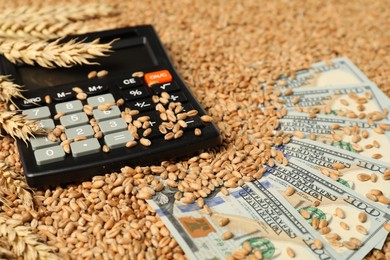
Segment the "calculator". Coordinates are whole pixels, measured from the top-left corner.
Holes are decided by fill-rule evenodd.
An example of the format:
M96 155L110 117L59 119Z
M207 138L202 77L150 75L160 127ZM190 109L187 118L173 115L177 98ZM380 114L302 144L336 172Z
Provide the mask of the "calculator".
M177 73L154 28L150 25L131 27L90 33L68 37L62 40L76 39L88 42L98 38L103 43L118 39L112 43L112 52L107 56L93 59L99 64L50 69L22 64L13 65L3 57L0 58L0 72L4 75L10 75L14 82L23 86L26 90L23 94L25 98L13 100L16 105L28 119L38 120L41 128L47 130L48 134L31 138L27 145L18 139L18 148L26 179L30 187L41 187L87 180L94 176L117 171L124 166L143 166L177 158L194 153L200 150L219 145L222 141L219 130Z

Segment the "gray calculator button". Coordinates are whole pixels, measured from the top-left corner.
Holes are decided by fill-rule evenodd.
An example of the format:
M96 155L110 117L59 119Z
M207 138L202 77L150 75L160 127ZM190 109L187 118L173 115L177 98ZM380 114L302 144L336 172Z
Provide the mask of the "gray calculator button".
M83 106L80 100L75 100L73 101L72 101L56 104L55 107L57 113L62 113L68 114L82 111L83 107Z
M102 134L108 134L113 132L117 132L122 130L126 130L127 128L127 123L121 118L116 118L118 119L113 119L100 122L99 123L100 130L104 133Z
M115 102L115 100L112 94L106 94L102 95L90 97L87 100L88 104L95 108L101 105L105 104L109 102Z
M83 125L77 127L66 129L65 132L66 135L68 140L72 140L79 136L84 136L88 138L93 137L94 133L93 129L91 125Z
M55 125L53 120L51 119L43 119L45 120L40 120L38 123L39 127L45 130L50 130L55 128Z
M134 140L134 138L130 132L126 130L127 131L123 131L111 134L106 135L104 138L105 143L111 148L113 148L124 147L127 142Z
M99 122L101 121L110 119L120 117L120 113L121 113L118 107L116 106L112 106L109 110L101 111L103 110L95 109L93 111L93 117Z
M60 119L61 125L65 127L65 128L72 127L80 125L87 124L89 120L87 115L83 112L80 112L72 114L63 116Z
M73 156L76 157L83 156L95 153L98 153L100 150L100 146L99 141L95 138L91 138L93 139L89 139L72 143L70 145L72 153Z
M54 142L48 140L46 136L38 136L34 138L30 138L30 140L31 146L33 150L37 150L43 148L53 146L58 144L59 142L60 141Z
M27 116L28 119L40 119L49 118L51 114L49 108L46 106L42 107L38 107L30 109L25 110L24 109L22 113Z
M38 165L40 165L61 161L65 158L65 153L62 147L58 145L50 147L41 149L34 151L35 158L37 162Z

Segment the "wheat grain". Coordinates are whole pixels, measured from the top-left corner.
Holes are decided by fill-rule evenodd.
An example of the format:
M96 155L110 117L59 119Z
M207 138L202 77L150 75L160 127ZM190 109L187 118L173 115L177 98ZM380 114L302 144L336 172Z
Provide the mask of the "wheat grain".
M70 67L76 65L87 64L89 65L98 63L91 61L95 58L101 56L106 56L110 51L112 42L100 44L98 39L91 42L76 41L75 39L69 41L65 43L60 43L60 39L49 43L44 41L34 41L12 40L0 39L0 53L4 55L11 63L25 63L31 65L37 65L48 68L61 67Z

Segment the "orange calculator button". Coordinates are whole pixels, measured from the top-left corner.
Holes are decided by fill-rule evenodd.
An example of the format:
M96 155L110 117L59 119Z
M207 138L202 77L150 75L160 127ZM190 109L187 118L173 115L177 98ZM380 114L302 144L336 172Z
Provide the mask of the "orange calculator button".
M160 84L170 82L172 81L172 77L168 70L159 70L161 71L157 71L148 73L145 74L144 78L148 86L150 86L154 84Z

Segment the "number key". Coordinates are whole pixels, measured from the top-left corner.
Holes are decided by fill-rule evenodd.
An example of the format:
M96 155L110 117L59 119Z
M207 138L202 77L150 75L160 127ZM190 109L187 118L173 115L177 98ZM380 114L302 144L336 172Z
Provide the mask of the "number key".
M49 108L46 106L42 107L39 107L25 110L24 109L22 113L27 116L28 119L40 119L49 118L51 114Z
M72 140L79 136L84 136L88 138L92 137L95 134L91 125L82 125L84 126L80 126L68 129L65 130L65 133L68 139L68 140Z
M105 94L103 95L96 96L92 97L89 97L87 100L88 104L92 106L94 108L98 107L99 105L103 105L109 102L115 102L115 100L112 94Z
M57 113L63 113L68 114L82 111L83 107L83 106L80 100L69 101L71 102L60 103L55 105L55 110L56 108Z
M116 119L115 119L99 122L99 126L104 135L105 134L106 134L123 130L126 130L127 128L127 124L122 118L118 118Z
M65 127L72 127L88 123L88 117L84 112L81 112L73 114L67 115L66 115L60 118L61 125L62 125Z
M61 161L65 158L65 153L62 147L58 145L57 145L55 146L54 146L34 151L34 155L38 165L40 165Z

